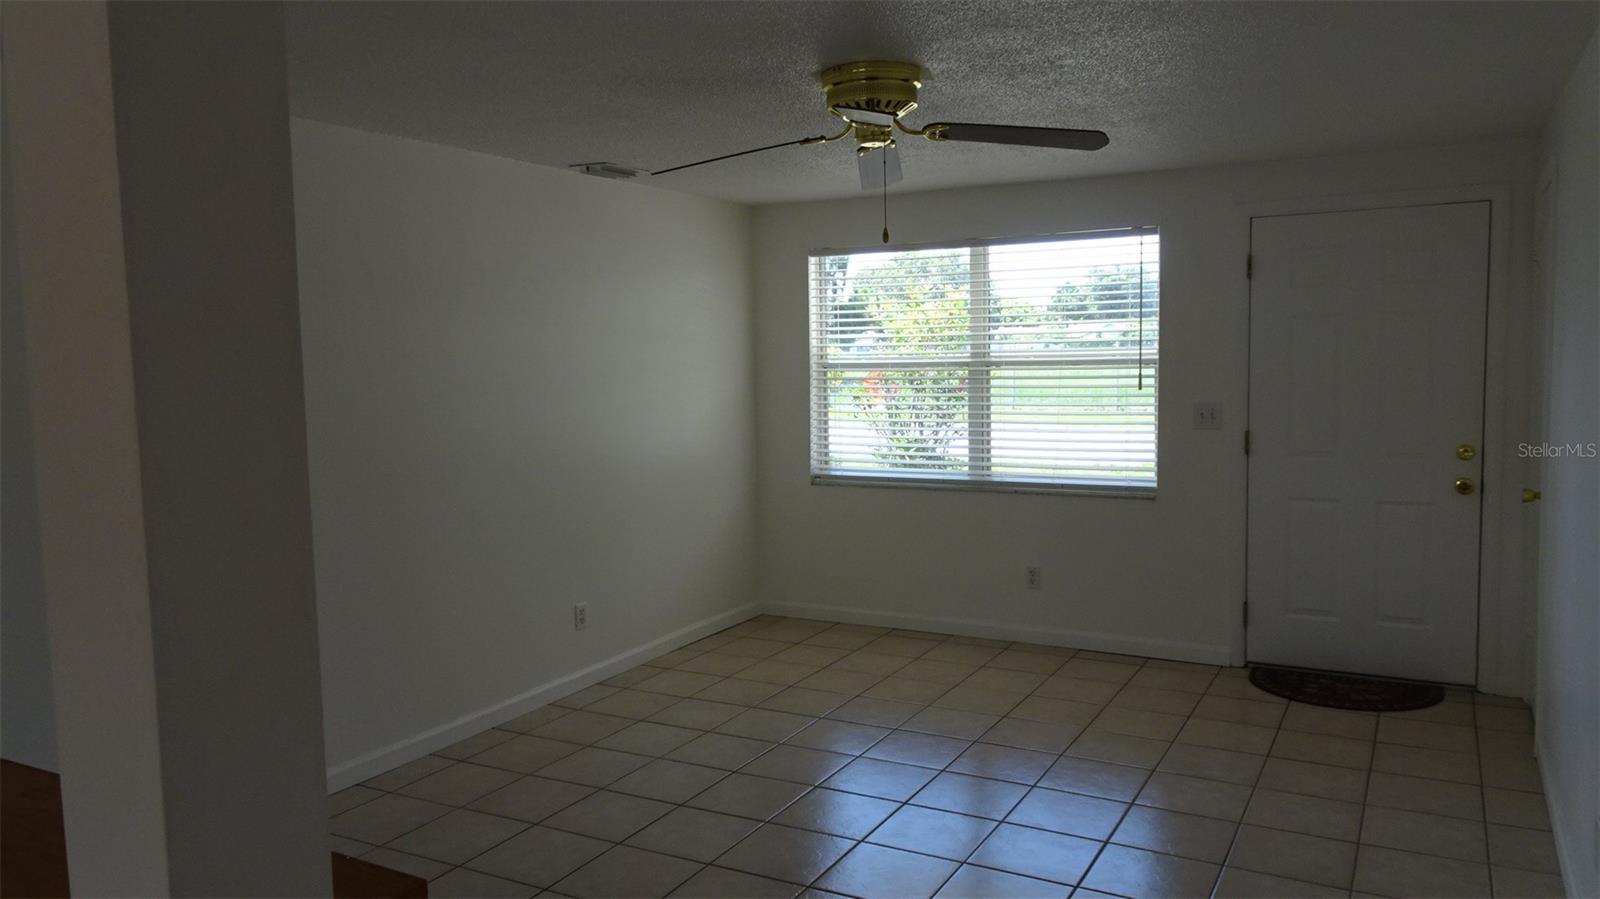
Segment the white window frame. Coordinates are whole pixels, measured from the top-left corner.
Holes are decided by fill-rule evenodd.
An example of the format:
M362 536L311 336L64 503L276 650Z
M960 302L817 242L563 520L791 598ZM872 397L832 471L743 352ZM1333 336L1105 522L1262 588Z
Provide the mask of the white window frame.
M978 474L988 470L990 421L987 403L972 402L971 397L989 396L992 370L984 367L969 367L968 435L980 445L969 449L969 477L951 478L884 472L845 474L810 471L812 486L888 487L942 490L1156 499L1160 467L1159 356L1161 303L1157 301L1157 345L1154 354L1144 351L1142 365L1153 373L1152 436L1155 475L1151 484L1104 484L1067 480L1053 482L994 480ZM993 246L1101 238L1125 234L1157 234L1157 270L1161 272L1159 226L1147 225L1015 237L960 240L922 243L813 249L807 257L808 354L809 370L807 397L808 468L815 463L814 446L828 440L825 416L818 416L819 373L824 370L883 369L883 361L841 362L819 367L824 361L815 344L817 306L810 287L819 277L823 257L868 253L954 249L973 250L971 271L987 270L989 248ZM969 294L973 338L961 362L989 358L989 315L992 304L974 276ZM1005 368L1104 367L1105 358L1078 361L1018 359L1006 362ZM905 367L920 368L930 361L955 361L917 359L908 361Z

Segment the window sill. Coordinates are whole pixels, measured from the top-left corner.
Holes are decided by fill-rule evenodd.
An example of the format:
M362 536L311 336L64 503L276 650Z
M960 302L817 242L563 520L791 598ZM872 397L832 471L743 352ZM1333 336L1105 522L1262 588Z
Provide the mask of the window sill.
M812 486L831 486L1026 494L1045 494L1151 500L1157 499L1157 487L1126 484L1110 484L1100 485L1084 483L1058 484L1005 481L954 480L925 478L864 475L814 474L809 478Z

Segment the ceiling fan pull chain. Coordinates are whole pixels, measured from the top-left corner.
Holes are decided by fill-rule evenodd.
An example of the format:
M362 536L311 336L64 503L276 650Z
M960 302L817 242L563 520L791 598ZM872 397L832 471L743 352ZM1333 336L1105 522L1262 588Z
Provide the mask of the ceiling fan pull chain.
M882 243L887 244L890 239L887 216L887 164L888 150L886 146L881 152L884 175L882 187L883 220Z

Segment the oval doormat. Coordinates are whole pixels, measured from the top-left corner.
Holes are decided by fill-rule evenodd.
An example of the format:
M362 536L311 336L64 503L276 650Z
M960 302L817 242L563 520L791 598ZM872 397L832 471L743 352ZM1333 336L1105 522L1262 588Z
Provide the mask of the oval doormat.
M1404 711L1426 708L1442 702L1445 689L1436 685L1277 667L1255 666L1250 669L1249 679L1256 687L1278 696L1298 702L1333 708L1367 711Z

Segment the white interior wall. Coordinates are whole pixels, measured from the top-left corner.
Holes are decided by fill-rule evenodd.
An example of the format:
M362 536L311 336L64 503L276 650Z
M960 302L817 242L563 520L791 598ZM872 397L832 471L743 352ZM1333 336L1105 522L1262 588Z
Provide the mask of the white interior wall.
M1600 568L1594 552L1600 541L1600 463L1593 454L1600 432L1600 278L1596 253L1600 243L1600 77L1595 38L1591 40L1556 105L1546 139L1547 170L1555 175L1549 221L1554 234L1546 246L1548 335L1544 441L1555 446L1577 446L1581 453L1544 460L1539 480L1544 497L1541 503L1536 717L1538 750L1567 890L1571 896L1600 896L1600 644Z
M1495 201L1499 323L1491 290L1490 441L1485 448L1486 478L1507 487L1485 495L1486 523L1515 515L1517 404L1503 403L1508 385L1520 384L1525 358L1503 350L1507 333L1521 333L1531 144L1506 143L889 196L890 225L894 244L1148 225L1161 227L1163 255L1159 497L1154 500L809 485L808 476L807 253L819 248L874 247L881 226L879 198L761 206L756 215L757 432L760 527L759 594L766 610L961 631L1208 662L1241 661L1245 550L1245 463L1241 443L1246 411L1248 291L1245 269L1249 215L1477 197ZM1481 685L1520 692L1523 616L1517 591L1518 559L1491 540L1484 556L1494 600L1486 627ZM1191 429L1193 402L1222 401L1225 426L1215 431ZM1024 567L1042 566L1043 589L1025 590ZM907 152L907 184L915 184L915 156Z
M643 646L653 656L684 628L723 626L751 613L754 550L749 215L744 207L308 121L293 126L310 457L330 787L340 786L548 700L598 673L594 666ZM573 604L589 603L589 626L573 631Z

